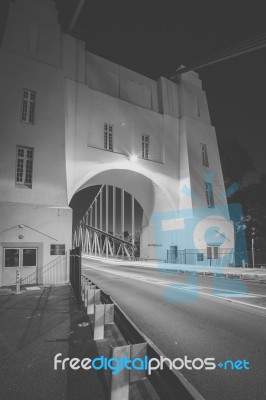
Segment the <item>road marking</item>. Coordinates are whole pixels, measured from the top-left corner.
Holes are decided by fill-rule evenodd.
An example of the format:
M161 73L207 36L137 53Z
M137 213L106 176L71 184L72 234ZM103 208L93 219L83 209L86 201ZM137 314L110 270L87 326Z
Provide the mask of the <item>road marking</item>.
M159 280L156 278L145 277L135 274L133 275L129 273L125 272L111 270L106 268L99 267L95 267L88 265L85 267L97 271L102 271L106 272L110 274L121 276L132 279L141 281L147 283L154 284L160 286L170 286L174 289L189 291L193 295L200 294L200 295L222 300L226 300L232 303L236 303L264 310L266 310L266 307L260 306L237 300L227 297L223 296L222 293L214 295L215 294L205 293L201 290L205 289L211 290L213 288L205 287L205 286L190 285L182 283L180 284L173 281L167 281ZM225 292L231 292L232 297L248 297L248 295L244 293L240 292L234 292L229 290L223 289L214 289L219 290L224 293ZM266 296L262 295L251 294L251 297L255 298L258 297L266 297ZM228 293L225 294L228 296Z

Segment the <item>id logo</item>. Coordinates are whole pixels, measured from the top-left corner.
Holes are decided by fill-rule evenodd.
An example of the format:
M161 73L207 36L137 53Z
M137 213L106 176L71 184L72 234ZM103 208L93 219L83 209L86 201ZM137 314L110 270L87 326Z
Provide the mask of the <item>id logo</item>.
M182 193L194 199L196 198L198 204L203 206L195 209L176 210L167 212L163 212L154 214L152 219L154 232L154 240L161 245L156 248L156 255L158 260L162 260L167 259L170 251L171 258L167 260L169 266L169 270L174 269L174 264L179 264L179 268L183 267L188 273L188 283L193 289L193 296L186 291L178 290L173 289L180 288L180 284L176 287L170 286L165 290L165 297L167 301L193 301L197 300L197 296L198 278L197 269L208 268L211 272L215 271L222 275L224 267L240 266L247 261L247 250L245 234L245 230L239 226L243 227L243 216L242 207L240 203L227 204L226 198L234 193L238 189L238 185L234 184L219 199L221 204L216 205L213 207L208 207L205 200L200 199L186 187L182 188ZM220 277L213 277L214 282L213 291L217 296L221 296L222 290L232 292L240 293L244 296L246 293L246 286L243 282L230 280ZM158 262L159 271L165 269L165 263ZM206 179L210 179L210 173Z

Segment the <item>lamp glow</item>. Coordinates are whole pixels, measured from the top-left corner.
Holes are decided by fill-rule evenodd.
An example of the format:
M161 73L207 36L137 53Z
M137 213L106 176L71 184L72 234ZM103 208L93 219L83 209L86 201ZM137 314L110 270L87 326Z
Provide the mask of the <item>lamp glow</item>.
M137 162L138 158L137 155L133 154L130 156L130 162L134 163Z

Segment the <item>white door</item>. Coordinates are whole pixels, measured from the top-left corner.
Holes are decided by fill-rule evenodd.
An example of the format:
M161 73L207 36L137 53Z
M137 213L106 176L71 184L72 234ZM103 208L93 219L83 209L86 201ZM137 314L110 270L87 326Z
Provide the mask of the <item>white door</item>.
M36 283L36 278L37 256L37 248L32 248L28 247L22 248L12 248L4 248L3 286L14 285L16 281L16 272L19 268L20 274L22 279L32 274L33 280L29 283Z

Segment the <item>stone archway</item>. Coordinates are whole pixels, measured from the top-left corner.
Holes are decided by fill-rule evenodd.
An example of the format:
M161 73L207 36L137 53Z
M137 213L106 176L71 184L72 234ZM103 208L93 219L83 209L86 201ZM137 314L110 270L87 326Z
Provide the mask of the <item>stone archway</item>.
M145 175L135 171L124 169L108 169L93 176L81 185L76 191L76 193L88 187L93 186L107 184L122 189L134 197L143 209L142 230L140 251L141 257L150 258L156 258L154 252L154 248L150 247L149 244L154 242L153 237L153 230L151 224L151 219L154 212L163 211L171 208L171 199L164 187L161 187Z

